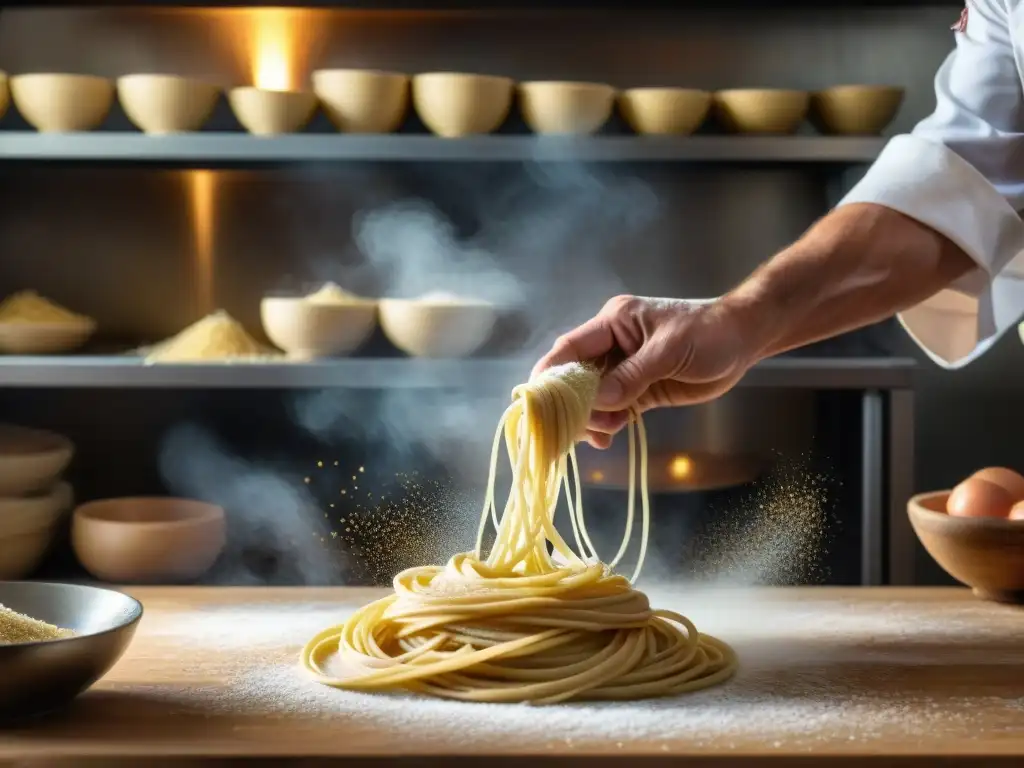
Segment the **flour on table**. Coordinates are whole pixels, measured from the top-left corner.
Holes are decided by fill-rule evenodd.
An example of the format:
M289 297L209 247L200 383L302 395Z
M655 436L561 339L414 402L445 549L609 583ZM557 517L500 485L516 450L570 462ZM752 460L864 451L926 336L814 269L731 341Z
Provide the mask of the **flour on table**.
M163 615L139 630L176 645L230 651L230 667L224 684L176 689L169 686L132 686L135 691L166 700L171 714L179 704L183 711L262 718L298 718L305 722L344 722L346 727L388 728L426 743L468 748L534 744L541 748L646 743L740 748L755 739L770 747L808 749L827 741L865 743L895 736L915 743L939 732L969 740L995 731L1024 732L1024 699L982 695L974 684L951 685L949 695L937 696L923 682L940 675L941 649L953 641L965 648L959 660L988 667L1019 664L1024 651L984 642L1013 635L1006 628L1019 626L1020 614L988 603L921 604L856 602L811 596L795 605L737 591L693 590L683 586L647 588L652 605L686 613L700 629L730 642L740 655L737 677L720 687L678 697L641 702L569 704L543 707L455 702L401 694L387 695L341 691L315 683L298 665L298 650L315 632L344 620L358 605L321 603L298 605L242 605Z

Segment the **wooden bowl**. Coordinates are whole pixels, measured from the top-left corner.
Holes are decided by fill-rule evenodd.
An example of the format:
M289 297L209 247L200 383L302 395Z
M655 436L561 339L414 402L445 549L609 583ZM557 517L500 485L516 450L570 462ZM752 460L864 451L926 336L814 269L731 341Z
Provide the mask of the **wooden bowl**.
M368 134L393 132L401 125L407 113L409 101L409 77L404 74L371 70L349 69L327 69L314 71L312 75L313 88L331 122L342 132Z
M200 130L209 118L221 92L217 86L198 80L168 75L152 74L131 74L117 79L118 98L126 114L133 123L147 134L170 134Z
M448 138L490 133L498 129L506 119L511 108L513 91L513 80L504 77L459 73L435 72L416 75L412 81L413 103L417 113L426 126L436 135Z
M114 97L114 83L109 79L86 75L55 73L36 73L13 76L10 81L11 92L15 106L24 118L41 132L71 132L92 130L100 126L106 118L112 106Z
M12 536L52 529L61 519L73 504L73 492L70 485L64 482L59 482L45 490L34 494L17 497L0 497L0 536Z
M84 317L81 321L69 322L0 322L0 353L22 355L60 354L77 349L84 345L96 330L96 322Z
M879 135L895 117L904 97L904 89L896 86L842 85L814 93L811 99L812 121L821 132L836 135Z
M629 89L619 95L618 103L623 116L635 132L647 135L688 135L693 133L704 121L710 109L713 94L706 91L682 88L658 88L649 87Z
M163 497L130 497L95 501L81 505L74 511L72 523L72 546L80 562L94 576L104 581L120 583L180 583L194 581L212 567L226 543L226 517L223 509L212 504L186 499Z
M412 356L431 358L455 358L467 356L479 349L489 338L497 318L497 310L493 304L468 300L400 299L383 299L380 303L380 323L385 335L396 347Z
M293 133L302 130L312 118L318 103L316 94L304 91L280 91L266 90L253 87L238 87L228 91L228 101L237 119L251 134L265 136Z
M610 117L615 102L616 90L610 85L593 83L542 81L522 83L518 89L520 109L525 122L534 133L562 135L589 135L600 129Z
M313 303L306 298L268 297L261 300L261 318L264 330L271 341L292 359L304 360L343 355L353 352L367 340L376 326L377 305L374 301L366 300L335 304Z
M9 79L7 73L1 70L0 71L0 119L4 116L9 106L10 100Z
M716 92L713 98L716 115L725 127L733 132L759 134L790 134L796 131L807 115L811 96L805 91L777 89L733 89Z
M35 493L52 486L71 461L75 449L70 440L56 433L14 425L0 424L0 497L11 497Z
M908 503L908 514L913 528L923 546L932 557L950 576L971 587L978 597L999 602L1024 603L1024 522L996 518L960 517L949 516L945 511L950 490L915 495Z

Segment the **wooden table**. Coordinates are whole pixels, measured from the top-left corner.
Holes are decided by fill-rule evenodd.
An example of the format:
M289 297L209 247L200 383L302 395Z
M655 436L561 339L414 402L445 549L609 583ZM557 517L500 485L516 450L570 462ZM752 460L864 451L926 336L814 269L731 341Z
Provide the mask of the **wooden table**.
M1024 610L981 602L962 589L822 588L694 591L687 587L648 588L653 603L685 612L703 629L734 644L743 665L736 679L718 689L655 703L582 704L548 707L481 705L335 691L308 680L296 667L297 650L316 629L342 620L353 607L384 593L376 589L142 588L130 590L147 609L132 647L111 673L63 714L0 734L0 759L17 764L114 764L118 758L135 765L158 766L171 759L287 758L304 761L382 757L390 764L431 765L584 764L705 765L748 764L764 765L816 764L823 756L846 757L839 765L1024 765Z

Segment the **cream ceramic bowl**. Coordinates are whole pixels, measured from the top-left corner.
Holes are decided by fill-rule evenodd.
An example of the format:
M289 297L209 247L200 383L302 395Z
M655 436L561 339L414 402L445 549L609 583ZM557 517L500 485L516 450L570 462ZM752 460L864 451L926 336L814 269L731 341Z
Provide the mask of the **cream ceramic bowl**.
M194 581L211 568L226 544L226 517L223 509L212 504L186 499L163 497L130 497L95 501L81 505L74 511L72 525L72 546L81 564L96 578L115 583L180 583Z
M895 117L904 97L904 89L896 86L844 85L834 87L817 92L811 97L812 119L821 132L838 135L879 135Z
M0 580L18 580L29 576L38 568L54 539L56 530L50 527L24 533L7 536L0 536Z
M1 70L0 71L0 118L2 118L8 109L10 101L9 80L7 73Z
M383 332L396 347L412 356L431 358L454 358L468 356L480 348L490 337L497 318L497 310L493 304L469 300L399 299L383 299L380 303L380 321Z
M511 108L513 92L513 80L503 77L457 73L438 72L415 75L412 82L413 103L419 116L427 127L436 135L451 138L469 135L490 133L499 128L506 119Z
M550 81L521 83L518 88L520 110L527 125L537 134L569 134L586 135L594 133L606 123L612 113L616 92L612 86L606 84Z
M338 130L347 133L389 133L395 131L402 123L407 113L409 102L409 78L406 74L370 70L348 69L326 69L314 71L312 77L314 91L328 117Z
M807 116L811 96L805 91L777 89L734 89L721 91L714 94L714 104L717 116L727 129L740 133L767 134L790 134L796 131Z
M35 73L14 76L10 80L11 94L16 108L27 121L41 132L71 132L92 130L100 126L106 118L112 106L114 97L114 83L109 79L86 75L55 73Z
M73 504L73 491L68 483L58 482L48 489L37 494L20 497L0 497L0 537L20 535L53 528Z
M198 80L169 75L153 74L131 74L117 79L118 98L126 114L135 125L147 134L171 134L199 130L209 119L221 91L217 86Z
M353 352L367 340L376 326L377 303L369 300L355 300L349 303L327 304L311 302L304 298L268 297L261 301L261 319L264 330L270 340L291 358L301 360L344 355Z
M238 121L252 134L265 136L292 133L302 130L312 118L318 103L316 94L304 91L276 91L259 89L254 87L239 87L228 91L228 101Z
M2 424L0 428L0 497L9 497L35 493L52 486L71 461L74 451L73 443L64 436L51 432L13 425Z
M58 354L74 350L84 345L96 330L96 323L88 318L80 321L52 323L22 322L0 322L0 352L7 354L25 355L44 354Z
M695 89L649 87L629 89L619 95L619 108L624 118L636 133L648 135L688 135L693 133L704 121L710 109L713 95L709 92Z

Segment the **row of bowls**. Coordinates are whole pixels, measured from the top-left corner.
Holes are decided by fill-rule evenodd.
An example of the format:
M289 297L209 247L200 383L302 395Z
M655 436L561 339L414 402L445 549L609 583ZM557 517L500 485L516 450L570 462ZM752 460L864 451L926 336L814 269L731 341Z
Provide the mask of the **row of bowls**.
M72 546L76 556L89 573L102 580L112 582L185 582L199 577L211 567L226 543L226 518L222 508L194 500L162 498L121 498L89 502L76 508L72 516ZM0 425L0 580L19 579L30 575L40 564L60 530L66 514L73 506L72 489L61 477L73 457L74 447L68 438L52 432L13 425Z
M473 354L489 340L499 314L498 307L487 302L461 298L383 299L379 301L352 296L350 300L337 303L315 303L304 297L265 297L261 303L261 319L265 333L272 342L296 361L350 354L366 342L379 324L388 340L400 350L414 357L455 358ZM85 343L95 329L95 322L80 322L0 324L0 352L11 354L58 354L73 351ZM3 487L0 476L0 495Z
M293 359L302 360L345 355L355 351L371 336L378 322L385 336L399 349L411 356L433 358L456 358L473 354L489 340L498 316L498 308L490 303L468 299L430 298L410 299L355 300L343 303L314 303L305 298L267 297L261 301L261 318L264 330L270 340Z
M391 133L402 124L411 101L423 123L437 136L454 137L492 133L506 121L516 95L525 122L536 134L592 134L609 120L617 100L623 116L637 133L653 135L683 135L693 133L713 110L726 128L743 133L785 134L794 132L809 115L822 132L840 134L879 134L897 113L904 91L894 86L846 85L815 92L779 89L736 89L714 92L684 88L635 88L619 92L610 84L550 81L518 83L500 76L442 72L409 75L371 70L331 69L312 73L313 91L278 91L247 87L230 88L226 96L237 119L251 134L272 135L303 130L320 104L338 130L350 133ZM17 109L28 122L42 132L86 131L99 127L110 113L115 93L129 119L144 132L157 135L199 130L210 117L222 89L202 81L169 75L133 74L114 80L88 75L37 72L10 77L10 91ZM7 107L7 77L0 72L0 116Z

